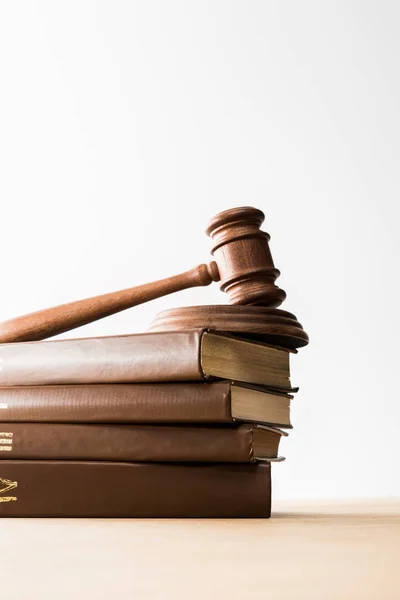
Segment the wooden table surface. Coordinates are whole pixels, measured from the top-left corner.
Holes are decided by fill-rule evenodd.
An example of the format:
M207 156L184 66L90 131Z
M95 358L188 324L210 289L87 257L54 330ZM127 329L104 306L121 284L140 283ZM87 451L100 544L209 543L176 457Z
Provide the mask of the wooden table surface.
M291 599L324 600L337 599L400 600L400 500L388 502L314 503L290 505L275 504L274 517L269 520L154 520L0 519L0 575L1 597L7 600L41 599L64 600L129 598L176 599Z

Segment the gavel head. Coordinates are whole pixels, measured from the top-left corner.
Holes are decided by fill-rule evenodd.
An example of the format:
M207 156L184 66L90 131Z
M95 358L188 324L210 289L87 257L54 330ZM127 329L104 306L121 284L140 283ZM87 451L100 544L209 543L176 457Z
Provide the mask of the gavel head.
M274 284L280 272L275 268L268 243L270 238L269 234L259 229L265 217L262 211L251 207L241 207L222 212L212 218L206 231L213 241L212 253L218 266L221 283L221 290L227 293L231 304L248 305L255 305L269 307L278 307L286 297L286 293Z

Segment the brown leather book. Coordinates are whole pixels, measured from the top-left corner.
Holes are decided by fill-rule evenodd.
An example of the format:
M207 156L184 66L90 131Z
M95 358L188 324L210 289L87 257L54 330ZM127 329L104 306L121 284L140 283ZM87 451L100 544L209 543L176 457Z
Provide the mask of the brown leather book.
M155 518L184 517L203 518L250 518L269 517L271 508L271 476L269 462L256 465L218 464L184 465L180 464L35 461L0 461L0 517L115 517L136 518L140 517Z
M257 422L290 428L290 404L292 396L257 387L252 387L226 381L216 381L208 383L183 382L179 383L129 384L94 384L47 386L21 386L0 388L0 421L50 422L157 423L231 423L235 421Z
M149 462L252 462L277 458L280 439L284 432L270 427L246 424L235 426L215 427L159 425L62 424L36 423L0 423L0 459L57 460L87 460Z
M194 381L214 377L233 380L290 390L289 351L261 343L237 338L233 336L202 330L191 330L174 332L158 332L128 335L4 344L0 345L0 386L96 383Z

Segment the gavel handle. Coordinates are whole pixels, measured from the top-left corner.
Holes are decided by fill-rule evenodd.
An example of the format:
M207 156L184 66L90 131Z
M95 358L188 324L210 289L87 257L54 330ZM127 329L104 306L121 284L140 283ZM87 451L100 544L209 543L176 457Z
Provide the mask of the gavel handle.
M146 302L190 287L207 286L213 281L219 281L218 267L214 261L208 265L202 264L193 269L178 275L151 283L61 305L25 315L0 323L0 343L30 341L41 340L65 332Z

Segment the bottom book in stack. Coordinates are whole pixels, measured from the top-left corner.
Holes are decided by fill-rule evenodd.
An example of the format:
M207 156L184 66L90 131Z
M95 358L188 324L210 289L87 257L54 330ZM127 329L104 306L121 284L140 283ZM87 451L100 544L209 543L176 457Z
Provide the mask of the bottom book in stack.
M116 517L135 518L139 517L158 518L182 517L203 518L270 517L271 480L269 463L258 465L214 464L172 464L84 461L2 461L0 484L0 516L5 517Z
M0 438L0 516L8 517L269 517L271 509L271 460L277 459L280 437L286 434L278 427L290 427L290 396L263 388L223 381L210 383L178 383L74 385L8 387L0 389L0 405L8 407L1 411Z

